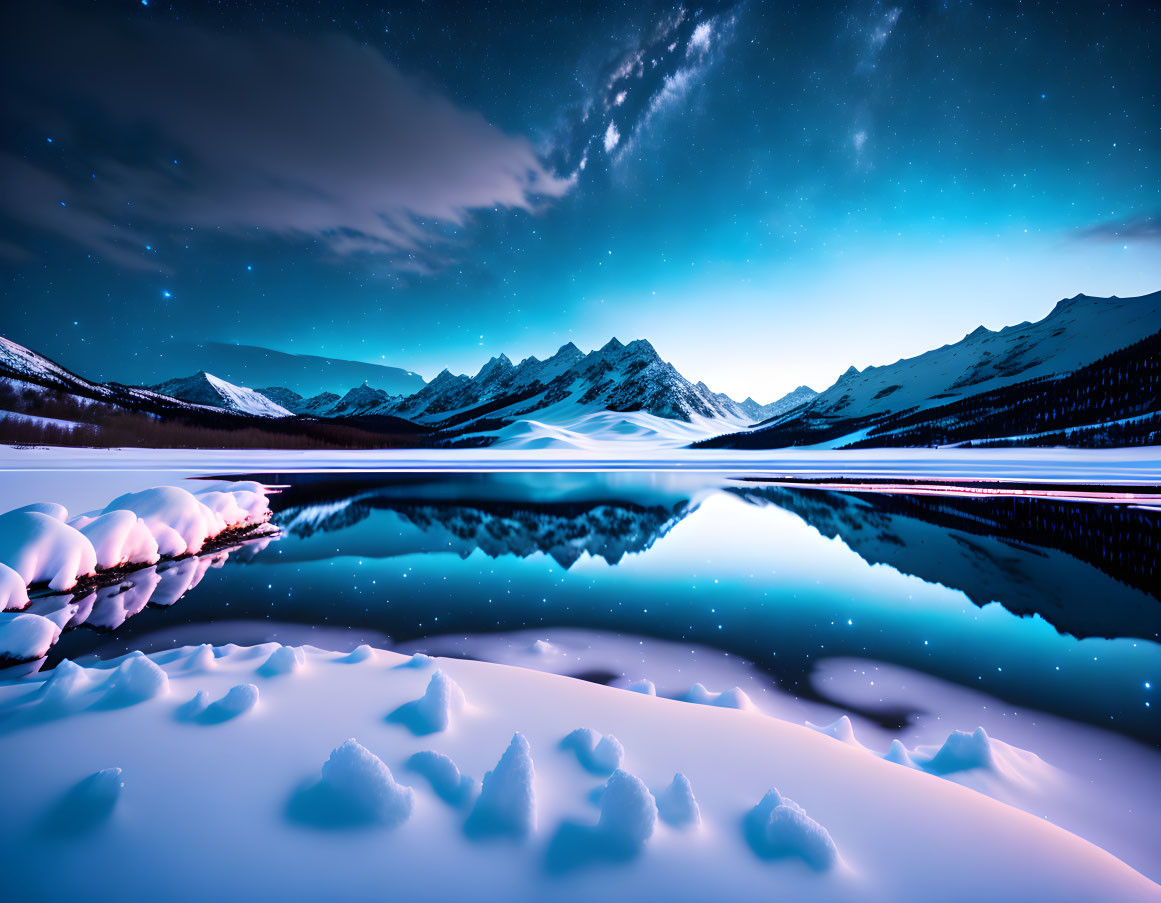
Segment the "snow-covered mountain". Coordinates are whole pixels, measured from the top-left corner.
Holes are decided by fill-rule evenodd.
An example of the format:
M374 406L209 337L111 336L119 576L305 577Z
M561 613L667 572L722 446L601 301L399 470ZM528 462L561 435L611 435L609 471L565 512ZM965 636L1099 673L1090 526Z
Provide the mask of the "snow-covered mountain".
M293 412L283 407L257 391L230 383L204 371L200 371L188 377L172 379L152 387L155 392L198 404L221 408L239 413L263 417L293 417Z
M755 422L759 422L783 415L817 397L819 393L807 386L802 385L775 401L764 405L760 404L750 397L739 403L739 407Z
M1034 378L1072 372L1161 329L1161 292L1135 298L1097 298L1081 294L1060 301L1047 317L1034 323L1025 322L993 332L981 326L957 342L893 364L859 370L852 367L800 412L816 416L865 417L909 409L939 406L950 401Z

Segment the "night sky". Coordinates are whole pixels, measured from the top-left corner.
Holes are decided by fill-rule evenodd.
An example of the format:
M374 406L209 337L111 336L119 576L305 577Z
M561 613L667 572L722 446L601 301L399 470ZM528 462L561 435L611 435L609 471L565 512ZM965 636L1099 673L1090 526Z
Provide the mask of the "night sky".
M546 356L569 339L587 351L610 338L647 338L689 378L765 402L803 382L823 390L849 365L884 364L960 338L981 323L992 328L1044 316L1058 299L1078 293L1132 295L1161 289L1161 13L1152 3L916 2L621 4L412 2L396 7L350 2L50 2L5 3L0 22L3 123L0 133L0 332L93 378L144 379L169 341L216 340L391 364L432 376L444 367L474 373L491 354Z

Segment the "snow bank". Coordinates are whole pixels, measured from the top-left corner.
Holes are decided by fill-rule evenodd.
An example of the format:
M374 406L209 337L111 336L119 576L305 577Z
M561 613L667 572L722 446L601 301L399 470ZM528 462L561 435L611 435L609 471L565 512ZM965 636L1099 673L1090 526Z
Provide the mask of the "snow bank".
M517 731L494 769L484 774L479 795L465 827L469 835L507 835L517 838L526 837L536 829L536 803L533 783L535 774L529 742Z
M0 562L0 611L21 610L29 604L29 599L26 584L22 576L8 565Z
M0 517L0 560L18 573L26 585L47 582L50 589L62 591L72 589L80 578L94 574L97 567L96 553L91 542L77 530L50 515L35 511L14 511Z
M581 765L594 774L608 775L619 769L624 753L622 745L614 735L602 735L590 728L578 728L567 735L561 742L561 749L574 751Z
M352 738L335 748L321 770L320 780L307 791L309 798L304 801L300 800L298 813L318 825L329 823L346 824L370 823L393 827L407 820L412 811L414 792L412 788L397 784L387 764Z
M462 689L442 671L437 670L433 674L424 694L420 699L404 704L391 713L389 720L404 724L416 735L423 735L444 731L450 726L452 714L458 714L463 711L466 701Z
M756 710L755 705L746 693L738 687L719 693L712 692L700 683L695 683L686 694L678 698L682 701L698 704L745 710Z
M10 664L35 660L44 656L59 636L61 628L51 620L42 616L30 613L0 613L0 663Z
M448 756L433 750L425 750L414 754L407 761L408 768L424 776L431 784L433 791L448 804L455 806L463 805L471 796L474 790L475 782L471 777L462 774L452 759Z
M655 795L656 804L659 817L671 827L681 828L698 825L700 821L700 811L688 779L683 773L676 773L672 781L666 789Z
M101 701L103 707L110 708L130 706L169 693L169 682L167 673L151 660L138 652L130 655L119 665L110 678Z
M159 559L158 544L146 522L131 511L119 509L106 512L95 518L78 518L72 524L92 543L96 556L96 568L107 569L132 564L155 564Z
M258 675L265 677L271 677L293 673L299 670L305 663L305 654L301 648L284 646L280 645L270 653L264 662L257 670Z
M756 854L764 858L775 859L787 857L799 857L817 871L824 871L833 866L838 856L836 846L825 828L805 814L804 810L792 800L782 797L776 789L771 789L747 816L745 828L748 841Z

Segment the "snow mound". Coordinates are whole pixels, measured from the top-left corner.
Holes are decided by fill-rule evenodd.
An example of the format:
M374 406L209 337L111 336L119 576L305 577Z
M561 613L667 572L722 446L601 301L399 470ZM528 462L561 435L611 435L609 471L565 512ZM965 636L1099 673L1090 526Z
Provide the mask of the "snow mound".
M469 835L506 835L518 838L526 837L536 829L536 810L534 784L534 767L529 744L526 738L517 731L494 769L484 774L479 795L465 827Z
M65 658L52 670L49 676L35 694L36 703L43 710L50 712L59 712L71 707L79 694L90 683L86 669Z
M42 513L56 520L63 522L67 521L68 517L68 512L64 505L53 502L37 502L15 509L10 513L27 512Z
M0 613L0 664L11 664L36 660L44 656L60 635L61 628L48 618L33 613Z
M265 494L248 489L235 489L231 490L203 490L195 494L198 499L222 519L228 527L244 527L266 522L270 518L271 512Z
M344 663L351 664L356 664L373 659L375 655L373 648L366 644L361 644L348 654L341 659Z
M433 673L423 696L419 699L402 705L388 716L389 720L405 724L415 735L423 735L444 731L449 727L453 714L459 714L464 709L466 702L462 689L442 671L438 670Z
M601 810L597 828L619 844L631 848L641 847L653 833L658 815L658 810L654 798L644 783L637 777L625 771L616 770L605 785L601 798Z
M299 670L305 663L305 653L301 648L284 646L280 646L273 650L262 665L257 669L257 673L264 677L271 677L293 673Z
M792 800L782 797L776 789L771 789L747 816L745 826L747 838L755 853L764 858L774 859L792 857L800 858L817 871L827 871L837 859L837 849L827 830L807 815L801 807Z
M208 723L219 723L235 718L251 710L257 705L259 698L258 688L252 684L233 686L221 699L208 705L201 714L201 721Z
M160 554L168 557L198 553L207 540L226 529L228 523L188 491L177 487L163 486L122 495L106 506L102 513L123 509L133 512L145 521L157 541Z
M329 804L333 814L351 820L394 826L406 821L412 811L414 792L412 788L397 783L387 765L376 756L351 737L335 749L322 767L320 780L316 786L317 801Z
M436 794L447 803L454 806L460 806L470 799L474 786L473 778L462 774L451 758L441 753L429 749L414 754L408 759L407 767L427 778Z
M205 671L210 670L216 667L216 659L214 653L213 647L208 644L202 644L194 649L188 656L183 665L183 669L187 671Z
M77 518L71 523L92 543L96 556L96 568L107 569L130 564L155 564L159 558L158 544L146 522L131 511L118 509L110 511L94 518Z
M96 553L91 542L76 529L49 515L34 511L16 511L0 516L0 560L18 573L26 586L46 581L51 589L61 591L72 589L80 578L94 574L97 566Z
M434 659L430 656L423 653L414 653L409 659L396 666L398 668L407 668L420 669L428 667L433 663Z
M719 693L712 692L700 683L695 683L685 695L680 697L681 701L749 711L756 708L747 694L738 687Z
M114 812L123 788L122 769L114 767L100 770L88 776L72 787L47 814L42 825L49 833L77 837L91 833L107 822Z
M679 828L700 824L700 811L688 779L683 773L676 773L670 785L655 797L658 815L668 825Z
M807 722L807 726L819 732L849 745L861 747L854 734L852 723L847 715L843 715L828 725L822 726Z
M139 652L132 654L120 664L109 679L101 703L104 708L115 708L133 705L168 693L169 687L168 675L157 664Z
M646 695L653 696L657 695L656 687L652 681L645 679L641 679L630 684L627 688L630 691L640 693Z
M884 757L884 760L907 767L916 767L907 749L900 740L894 739Z
M922 764L924 769L935 774L943 775L976 768L992 769L995 764L992 742L982 727L977 727L974 732L953 731L932 758Z
M29 603L26 584L22 576L7 564L0 562L0 611L20 610L26 607Z
M624 753L622 744L612 735L602 735L589 728L578 728L567 735L561 742L561 749L574 751L580 764L593 774L608 775L619 769Z

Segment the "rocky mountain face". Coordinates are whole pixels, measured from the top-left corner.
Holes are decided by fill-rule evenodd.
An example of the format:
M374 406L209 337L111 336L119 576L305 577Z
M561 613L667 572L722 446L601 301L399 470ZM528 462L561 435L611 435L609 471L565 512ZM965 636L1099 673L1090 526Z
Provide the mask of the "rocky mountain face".
M188 377L173 379L152 387L153 391L194 403L261 417L293 417L293 412L275 402L260 392L230 383L204 371L200 371Z

